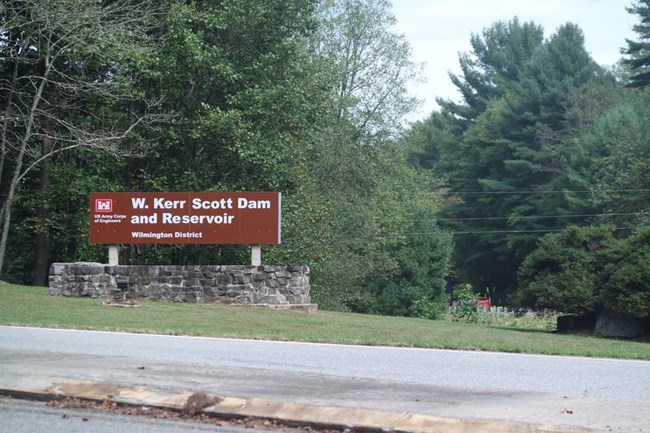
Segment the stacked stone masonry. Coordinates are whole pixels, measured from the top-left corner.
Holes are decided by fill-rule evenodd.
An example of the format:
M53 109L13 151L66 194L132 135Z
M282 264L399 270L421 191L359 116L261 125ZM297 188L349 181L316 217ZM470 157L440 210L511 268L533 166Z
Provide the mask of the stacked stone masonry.
M280 306L310 305L310 291L309 268L305 266L256 266L234 265L168 266L145 266L109 265L97 263L55 263L50 267L49 286L49 294L55 296L83 296L118 299L140 299L200 303L213 303Z

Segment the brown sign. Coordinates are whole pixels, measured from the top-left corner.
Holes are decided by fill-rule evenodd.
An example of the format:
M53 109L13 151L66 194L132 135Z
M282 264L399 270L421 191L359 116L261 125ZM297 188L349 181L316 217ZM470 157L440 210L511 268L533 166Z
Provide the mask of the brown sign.
M90 242L105 244L279 244L281 240L281 194L273 192L162 192L158 193L116 192L103 193L95 192L90 194Z

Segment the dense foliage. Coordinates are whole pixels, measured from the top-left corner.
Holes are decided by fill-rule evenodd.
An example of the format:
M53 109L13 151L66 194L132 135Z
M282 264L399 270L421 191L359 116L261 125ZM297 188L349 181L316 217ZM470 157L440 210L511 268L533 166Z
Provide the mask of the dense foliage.
M650 85L650 0L636 0L631 7L627 8L628 12L638 15L640 20L633 28L640 38L638 41L626 39L627 48L622 51L628 56L624 61L632 70L633 74L627 84L630 87L637 87L642 88Z
M450 239L438 230L435 220L438 201L433 193L439 182L433 173L409 166L404 149L396 143L404 116L415 104L406 91L407 83L418 76L419 67L410 60L410 49L404 38L390 30L395 21L388 2L292 0L165 1L139 0L41 2L34 0L2 1L0 46L2 143L0 183L6 239L0 252L7 259L0 267L4 280L45 285L49 263L63 261L105 261L105 247L88 244L88 193L94 191L279 191L283 193L283 244L264 248L264 262L308 264L312 269L313 299L323 307L390 314L410 314L413 298L425 296L433 302L440 296L450 251ZM248 247L227 245L142 245L121 247L121 263L247 263L250 257ZM398 299L389 299L392 281L400 287Z
M46 285L49 263L64 261L105 261L105 247L88 243L88 196L91 191L280 191L283 195L283 244L263 248L263 262L307 264L312 268L313 299L323 308L391 315L435 317L443 300L444 277L453 267L460 281L482 291L488 287L498 303L519 288L514 298L521 305L584 312L601 309L647 316L647 239L650 150L648 67L648 1L637 1L628 11L639 16L638 41L629 41L618 69L599 66L586 50L582 29L568 22L547 35L535 22L501 21L470 37L471 51L459 54L460 74L449 76L461 95L461 101L439 100L440 109L404 130L403 118L417 102L407 91L409 83L420 78L420 66L412 62L408 43L391 29L395 21L389 0L158 0L62 1L8 0L0 5L0 195L1 199L0 276L9 281ZM247 263L249 247L228 245L124 245L121 250L122 263Z
M617 240L613 235L613 225L586 228L570 227L562 233L545 235L541 240L538 248L526 257L519 273L521 288L514 296L514 302L519 305L539 309L551 309L573 314L584 315L605 311L642 318L650 316L650 231L646 228L631 236L622 240Z
M606 255L616 242L612 234L613 227L607 226L593 228L570 227L563 232L544 236L540 241L538 248L526 257L519 273L522 288L515 294L515 303L537 309L552 309L582 315L599 311L603 306L603 301L599 295L603 269L606 263Z
M531 23L521 23L516 19L507 23L498 23L472 39L473 54L460 57L464 77L454 77L454 81L466 97L464 105L441 100L443 108L442 115L436 114L431 124L444 139L440 148L437 142L430 143L438 156L437 166L448 175L449 206L443 212L449 228L457 233L456 256L466 275L477 286L496 287L502 292L514 288L516 278L515 271L523 259L533 248L540 233L563 229L568 224L565 215L592 214L591 206L570 191L583 189L580 183L586 181L571 167L570 158L582 151L578 142L572 141L574 123L569 118L574 96L599 83L604 87L613 81L586 53L581 30L571 23L561 27L545 41L542 37L541 29Z
M629 11L640 15L643 23L635 28L643 42L628 42L630 57L617 69L607 69L596 64L585 49L582 31L571 23L563 25L545 39L542 28L531 22L523 23L516 19L496 23L471 38L472 51L459 55L461 74L450 76L463 98L460 102L439 100L441 108L424 121L417 122L406 137L406 143L414 148L410 158L415 165L430 168L447 179L439 191L444 200L438 221L455 234L454 262L460 275L480 290L487 288L496 291L496 302L507 302L508 295L522 288L515 298L523 305L572 311L594 311L605 305L600 293L606 283L593 273L604 265L593 262L597 255L567 241L577 233L567 227L580 226L589 233L602 223L613 224L609 236L613 239L626 238L647 225L650 186L642 172L647 170L650 142L647 135L648 93L644 90L629 90L625 84L639 83L640 59L647 54L647 2L638 2ZM553 257L555 262L547 268L543 257ZM538 243L546 233L560 233L549 237Z

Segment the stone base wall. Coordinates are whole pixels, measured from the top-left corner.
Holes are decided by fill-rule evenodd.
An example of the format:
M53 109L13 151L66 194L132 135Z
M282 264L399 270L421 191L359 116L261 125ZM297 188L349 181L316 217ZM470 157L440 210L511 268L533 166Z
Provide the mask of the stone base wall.
M256 266L234 265L170 266L136 266L118 265L114 266L97 263L56 263L51 265L49 280L49 294L55 296L85 296L118 299L142 299L200 303L217 303L251 305L291 306L296 305L310 305L310 291L309 268L305 266Z

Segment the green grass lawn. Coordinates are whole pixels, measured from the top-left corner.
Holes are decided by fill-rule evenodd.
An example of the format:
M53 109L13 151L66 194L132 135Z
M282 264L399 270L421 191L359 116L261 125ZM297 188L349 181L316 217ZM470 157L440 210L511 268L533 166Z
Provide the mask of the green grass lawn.
M310 314L299 312L219 305L203 305L161 302L140 302L137 308L119 308L106 306L101 299L55 297L49 296L47 288L10 285L0 285L0 325L11 325L113 331L234 338L413 347L531 353L650 360L650 343L604 339L587 336L563 335L545 331L453 322L447 321L365 315L324 311Z

